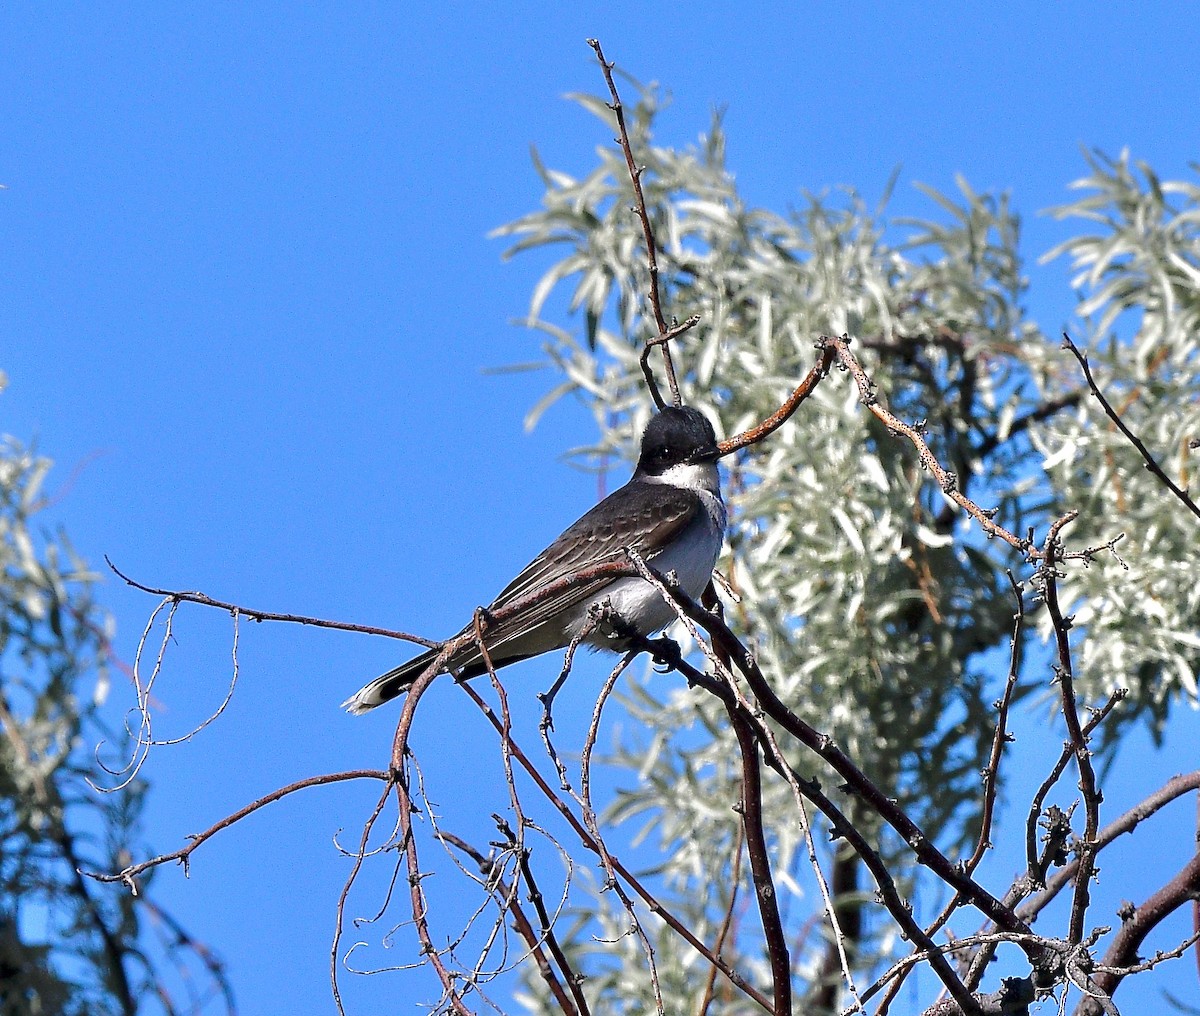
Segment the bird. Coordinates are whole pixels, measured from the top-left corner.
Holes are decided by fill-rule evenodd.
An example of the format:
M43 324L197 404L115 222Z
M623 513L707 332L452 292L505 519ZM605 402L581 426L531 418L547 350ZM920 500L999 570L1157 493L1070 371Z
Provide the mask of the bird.
M661 574L673 574L681 590L696 600L710 580L724 540L727 514L721 493L717 461L722 454L711 423L696 407L666 406L652 416L643 433L637 465L629 481L600 501L531 561L493 600L486 612L494 613L568 576L600 564L627 561L626 549L634 550ZM622 653L631 647L630 631L645 638L676 620L675 610L652 584L639 576L602 576L571 585L485 627L484 640L493 669L568 646L591 622L592 628L581 641L596 649ZM374 679L342 704L348 712L359 715L403 694L439 654L432 648ZM465 680L488 672L488 664L474 639L452 654L441 668ZM599 624L590 620L602 606L621 621ZM471 624L458 637L475 630Z

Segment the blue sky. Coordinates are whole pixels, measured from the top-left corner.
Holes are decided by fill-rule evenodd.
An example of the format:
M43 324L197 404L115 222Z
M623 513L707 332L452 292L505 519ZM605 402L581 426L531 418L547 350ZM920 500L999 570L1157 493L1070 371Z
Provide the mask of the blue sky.
M8 5L0 15L0 365L11 383L0 399L0 430L31 439L59 463L52 490L83 464L54 513L89 560L107 555L136 578L260 606L445 635L594 498L594 480L563 465L561 452L592 437L586 415L564 403L527 434L520 421L551 376L486 374L483 369L537 357L537 336L514 326L546 261L502 262L489 230L537 206L541 192L528 152L535 143L550 166L583 172L607 137L594 119L561 98L603 84L584 39L596 35L623 68L674 93L659 137L683 145L707 127L711 108L726 105L730 162L749 201L780 209L810 190L850 182L875 202L896 165L902 166L894 212L929 212L912 180L948 190L959 171L978 189L1007 188L1026 217L1026 252L1031 262L1067 228L1033 213L1067 198L1066 184L1084 173L1080 144L1115 152L1126 146L1170 178L1199 156L1195 123L1200 22L1186 6L1006 5L659 4L253 5ZM353 720L336 705L399 655L394 644L263 625L242 633L241 685L225 717L192 743L154 755L148 836L160 850L275 786L312 773L383 764L395 714ZM159 898L228 959L244 1014L331 1012L326 970L333 908L345 869L330 837L355 828L373 792L328 788L276 808L204 847L187 882L173 869L157 880ZM180 733L221 699L228 674L229 620L187 611L162 684L162 733ZM435 691L417 745L448 796L503 806L482 771L495 763L493 742L464 720L452 689ZM436 998L431 977L415 973L346 980L352 1012ZM1031 266L1030 310L1049 329L1071 314L1065 265ZM120 652L129 658L153 601L108 579L102 596L117 620Z

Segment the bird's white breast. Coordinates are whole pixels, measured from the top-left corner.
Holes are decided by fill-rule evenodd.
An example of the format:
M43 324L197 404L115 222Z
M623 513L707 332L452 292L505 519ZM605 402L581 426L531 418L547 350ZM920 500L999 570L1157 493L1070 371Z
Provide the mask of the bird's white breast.
M704 510L695 516L684 531L665 549L651 558L649 563L661 574L673 573L683 590L693 599L698 599L710 579L722 546L727 518L726 510L719 493L719 478L715 464L682 464L671 468L659 476L646 478L649 482L662 483L691 490L699 496ZM607 600L619 615L647 635L668 625L676 618L675 610L649 582L637 577L617 580L593 599L597 603ZM581 626L587 608L576 623ZM604 639L596 639L595 644L603 645Z

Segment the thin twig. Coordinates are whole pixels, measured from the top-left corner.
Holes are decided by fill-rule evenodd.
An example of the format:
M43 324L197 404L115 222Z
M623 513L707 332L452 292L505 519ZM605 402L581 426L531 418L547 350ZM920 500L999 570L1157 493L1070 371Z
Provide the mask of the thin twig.
M1068 632L1071 622L1062 615L1057 593L1056 557L1062 552L1059 534L1064 526L1074 519L1075 513L1070 513L1052 524L1044 545L1044 563L1039 573L1043 581L1043 597L1050 615L1058 656L1057 674L1062 712L1079 774L1079 787L1085 808L1085 830L1078 848L1079 863L1069 922L1068 940L1073 944L1081 942L1084 935L1084 922L1090 899L1090 889L1099 823L1100 796L1085 733L1080 722L1074 687L1073 671Z
M407 693L393 739L391 762L390 766L401 818L402 852L407 867L412 917L422 951L427 956L443 987L443 997L460 1016L467 1016L470 1011L463 1002L454 985L454 978L447 969L433 943L427 920L427 906L421 884L424 876L420 869L415 833L412 822L413 806L408 786L408 777L405 762L409 750L408 739L420 699L441 670L459 640L453 640L444 645L434 660L414 681Z
M1072 757L1073 745L1068 740L1051 770L1032 798L1026 824L1027 879L1031 891L1041 888L1045 883L1047 869L1044 860L1039 860L1036 847L1036 836L1037 822L1041 816L1046 797L1057 782ZM1113 691L1103 707L1095 711L1083 728L1084 739L1088 738L1095 729L1127 695L1127 688L1118 688Z
M1179 958L1194 945L1200 942L1200 929L1192 933L1177 946L1169 950L1157 950L1153 956L1130 966L1118 967L1112 967L1102 963L1096 965L1096 970L1101 971L1122 977L1149 971L1164 962Z
M543 707L543 714L539 726L543 734L554 729L552 712L554 700L570 674L576 653L580 645L602 625L609 612L606 608L606 604L594 604L589 607L587 619L570 641L566 649L560 673L548 691L537 695Z
M106 555L105 560L111 570L128 585L141 591L170 599L177 602L187 602L240 614L256 622L275 621L381 636L415 643L428 648L439 648L441 643L408 633L391 629L324 619L302 615L258 610L233 603L218 600L198 591L166 590L145 585L126 575Z
M719 956L732 926L733 918L741 882L741 862L745 836L743 824L738 823L732 854L729 898L729 902L713 945L713 952ZM710 966L706 980L705 990L696 1016L708 1016L708 1011L715 996L716 977L718 972L716 966Z
M626 125L623 106L612 75L614 64L606 61L599 41L595 38L586 40L596 54L612 99L609 107L615 115L619 131L618 141L622 148L635 196L637 213L641 222L646 247L650 282L648 295L657 331L656 337L650 340L643 351L642 364L649 390L657 408L662 409L666 406L647 364L648 351L655 345L660 346L673 405L678 406L682 403L669 345L671 340L693 327L701 320L697 315L672 328L668 326L661 305L656 243L641 182L642 170L635 162Z
M772 874L763 824L761 775L758 758L758 745L750 726L736 707L730 707L728 713L742 756L742 786L741 811L752 878L754 883L772 977L775 1016L788 1016L792 1012L791 961L779 913L777 893Z
M996 920L1004 930L1025 934L1030 930L993 896L968 877L936 847L904 811L867 777L830 737L815 730L785 706L775 693L753 656L737 638L722 619L711 614L664 584L673 602L679 605L687 616L704 628L719 644L728 648L735 667L743 674L765 712L798 740L832 766L848 785L848 791L859 796L899 833L922 865L928 867L951 887L962 889L973 906Z
M818 741L841 757L856 777L848 777L846 791L855 780L888 804L891 814L899 814L916 835L907 838L922 863L929 864L921 855L935 848L926 841L919 845L915 839L925 840L905 813L889 800L836 748L831 739L815 732L782 705L763 677L752 654L731 632L722 616L699 606L645 562L635 551L626 550L641 576L658 590L723 680L706 685L728 708L732 702L757 735L770 764L789 782L797 793L802 793L829 819L835 837L845 838L871 872L880 890L880 899L905 934L920 946L931 949L935 946L912 917L911 907L901 899L885 863L845 815L821 790L816 780L802 780L789 765L768 726L758 719L763 709L752 709L741 697L728 665L730 661L747 679L765 712L795 735L785 716L813 734L813 740L799 739L827 760L832 761L815 746ZM973 1000L944 956L931 957L931 966L967 1014L978 1012ZM827 893L825 899L835 934L839 926ZM668 664L682 670L689 667L678 654ZM701 637L696 625L704 627L713 641ZM986 892L971 880L966 881L986 898ZM946 868L955 871L948 860L943 858ZM889 817L876 805L883 818ZM847 976L852 993L855 987ZM1023 926L1015 930L1029 932ZM951 881L938 871L945 881Z
M723 456L760 441L776 430L791 417L801 403L805 400L828 373L834 358L834 350L827 344L819 342L817 347L820 351L818 361L775 413L754 427L719 444L720 454Z
M1169 915L1200 895L1200 853L1196 853L1175 876L1124 919L1093 979L1098 989L1110 997L1125 977L1139 967L1138 949L1149 933ZM1085 997L1076 1009L1077 1016L1096 1016L1098 1009L1096 999Z
M493 816L501 832L508 841L506 848L515 858L527 855L524 839L527 821L519 796L513 772L511 754L511 715L506 691L497 677L490 652L484 641L486 611L479 607L475 613L473 623L478 647L494 689L500 701L504 733L501 739L502 762L516 825L515 833L507 821L498 816ZM476 986L485 960L491 949L497 934L503 926L502 917L493 927L471 975L471 980ZM508 902L515 904L520 881L514 877Z
M368 854L367 845L375 823L382 812L391 793L392 778L390 773L386 775L387 782L373 810L364 823L354 861L350 872L343 884L335 911L335 925L330 951L330 983L336 1007L340 1016L346 1016L338 981L338 956L345 914L346 903ZM389 886L389 899L391 891Z
M541 977L565 1016L589 1016L586 1006L581 1009L568 993L543 950L542 943L546 928L540 936L515 898L514 894L502 876L502 869L490 858L456 835L443 830L438 833L439 839L465 853L476 863L487 882L502 909L512 917L517 932L525 942Z
M768 764L786 780L792 793L811 868L819 889L829 926L831 942L847 987L853 998L859 999L845 945L846 935L838 915L834 896L820 865L804 795L805 789L789 763L771 727L760 722L761 712L756 704L747 699L733 675L731 657L727 647L713 646L703 639L691 620L682 614L679 607L669 602L657 576L641 561L644 573L667 601L707 657L713 662L715 670L733 696L733 702L721 696L738 736L739 746L745 755L745 739L740 727L758 740ZM702 593L702 606L717 617L724 618L723 606L710 582ZM768 942L769 955L787 959L788 951L781 929L778 943ZM833 1003L826 1004L820 995L815 999L822 1008L829 1008ZM774 883L768 883L772 901L776 895ZM781 1006L782 1011L787 1012L791 1006ZM756 889L762 892L756 877Z
M1025 611L1021 588L1009 570L1007 574L1016 605L1010 651L1009 670L1002 696L997 703L997 723L988 763L984 771L984 798L979 833L973 853L965 863L965 872L972 876L991 845L990 839L999 779L999 766L1004 746L1011 738L1007 731L1007 717L1018 679ZM943 928L964 900L962 894L956 891L943 911L925 929L925 934L931 938ZM890 972L875 983L879 984L894 976L881 1002L880 1011L884 1012L901 989L911 967L906 967L894 974Z
M1189 495L1188 491L1181 488L1167 475L1140 439L1126 425L1119 414L1110 404L1095 381L1091 371L1087 356L1080 351L1068 335L1064 333L1062 347L1072 353L1081 366L1090 391L1100 404L1108 417L1141 455L1147 469L1183 503L1196 517L1200 519L1200 507Z
M580 1016L590 1016L590 1010L582 990L582 975L574 971L559 943L553 929L553 922L545 906L544 898L535 879L529 860L529 850L524 850L518 858L522 877L529 891L528 898L533 904L539 920L540 932L572 993L579 1010Z
M1161 788L1105 827L1096 837L1096 850L1101 850L1120 836L1133 832L1140 823L1180 796L1200 789L1200 769L1173 777ZM1025 901L1017 909L1017 914L1031 923L1074 878L1078 868L1079 861L1077 857L1070 860L1046 880L1045 888Z
M618 858L609 853L615 871L646 904L649 910L661 919L694 950L727 977L734 986L751 998L768 1013L772 1011L770 1000L749 982L746 977L706 946L680 919L664 906ZM554 791L541 773L514 741L512 745L513 756L530 777L543 795L571 827L586 849L600 857L600 848L588 830L567 805ZM491 708L470 684L463 682L460 686L498 733L502 731L502 723Z
M183 863L185 876L189 873L190 856L196 849L213 836L264 807L293 793L316 786L320 786L357 779L389 780L389 773L379 770L352 770L302 779L269 793L227 816L201 833L188 835L189 843L178 850L160 855L131 865L116 873L83 872L89 877L101 882L121 882L126 884L136 896L137 892L136 878L145 871L175 861Z
M654 948L638 917L632 900L621 885L612 857L600 831L598 820L591 798L591 759L598 735L603 708L612 693L618 679L637 655L637 651L628 651L610 672L599 694L581 753L580 766L580 796L584 821L597 847L607 878L604 888L613 890L630 918L632 932L636 935L647 958L651 985L658 1016L665 1016L665 1007L660 984Z
M960 491L958 475L942 467L926 442L919 428L904 423L880 403L875 391L875 386L849 348L849 336L826 337L822 340L832 346L842 366L850 372L859 390L860 401L893 435L906 437L916 447L920 464L933 475L944 495L973 517L980 525L987 538L998 537L1030 559L1040 559L1041 554L1029 539L1017 536L994 521L995 511L986 511Z

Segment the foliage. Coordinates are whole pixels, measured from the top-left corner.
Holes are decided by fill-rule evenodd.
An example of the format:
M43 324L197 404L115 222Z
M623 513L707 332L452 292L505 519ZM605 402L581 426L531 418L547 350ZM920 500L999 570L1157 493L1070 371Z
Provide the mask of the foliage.
M93 598L95 578L62 534L45 534L35 528L37 515L47 505L42 490L51 462L9 437L0 439L0 722L4 735L0 740L0 1013L54 1016L129 1016L155 998L166 1012L198 1012L214 985L226 991L218 965L143 896L116 893L85 878L83 871L122 869L139 844L139 821L148 787L141 779L131 780L115 792L100 796L89 783L96 771L92 751L99 742L122 743L102 722L101 710L109 685L109 619ZM210 976L196 979L202 994L181 1007L173 1002L165 981L168 970L199 954ZM146 951L139 939L144 925L153 916L164 948Z
M1120 552L1068 570L1063 594L1082 632L1079 677L1084 700L1093 703L1119 685L1134 689L1129 702L1108 721L1099 750L1112 756L1121 729L1142 722L1160 735L1174 705L1197 701L1200 605L1192 562L1194 522L1163 493L1087 396L1077 366L1025 313L1019 218L1005 195L976 194L962 179L955 197L924 189L936 209L928 221L893 221L849 189L808 196L802 208L784 215L746 205L727 166L719 116L697 146L683 152L653 144L658 93L643 89L628 126L658 244L663 304L668 320L700 314L702 324L675 345L683 399L707 412L722 438L768 417L812 364L817 335L849 333L884 402L903 420L923 419L931 449L975 502L996 507L996 520L1020 535L1071 508L1082 512L1069 534L1075 546L1100 546L1124 531ZM742 596L734 617L778 695L802 718L828 733L946 849L961 851L975 825L1014 609L1004 569L1029 574L1019 554L972 531L902 443L862 410L853 384L824 383L794 421L729 465L731 530L723 569ZM1080 335L1127 420L1187 483L1188 437L1200 431L1196 344L1200 297L1200 189L1097 155L1079 186L1089 194L1055 214L1096 222L1097 234L1070 239L1049 256L1069 255L1078 269ZM545 190L542 209L497 230L514 241L509 254L546 247L560 256L534 289L528 323L545 333L544 352L562 379L530 415L530 424L553 399L573 393L594 412L601 437L584 455L630 457L651 408L637 358L656 330L644 304L649 278L632 189L619 147L599 148L595 168L578 178L537 165ZM646 733L618 745L609 761L638 776L609 812L614 821L638 819L662 841L664 881L706 942L726 911L741 767L718 702L681 691L663 694L637 687L626 704ZM800 887L804 841L791 823L770 822L782 907L812 913ZM779 780L764 789L768 814L790 814L790 791ZM812 979L826 944L814 933L796 965ZM915 877L902 845L878 830L894 870ZM599 97L575 97L611 130L611 112ZM891 945L866 935L860 945L867 966ZM579 314L579 333L546 319ZM627 1012L649 1003L642 982L640 1001L622 994ZM744 931L737 948L755 953ZM1035 691L1026 675L1017 696Z
M1070 256L1083 297L1077 312L1088 321L1091 360L1098 382L1129 427L1153 449L1159 462L1186 487L1192 470L1193 439L1200 433L1200 346L1200 185L1179 181L1160 181L1146 164L1131 165L1127 153L1118 160L1089 155L1090 174L1073 185L1088 195L1053 211L1060 218L1082 218L1096 224L1097 232L1072 238L1048 254ZM1200 591L1195 580L1195 530L1178 504L1164 504L1159 484L1093 400L1083 400L1072 413L1058 415L1034 431L1058 511L1070 507L1081 511L1073 530L1077 541L1099 543L1112 537L1114 524L1127 535L1119 550L1129 569L1115 578L1111 569L1085 569L1071 573L1066 587L1067 607L1090 635L1081 645L1081 671L1092 676L1092 693L1118 685L1130 688L1134 714L1148 723L1160 739L1172 705L1180 699L1197 700L1197 661L1200 656ZM1113 748L1119 727L1105 729L1105 747Z

